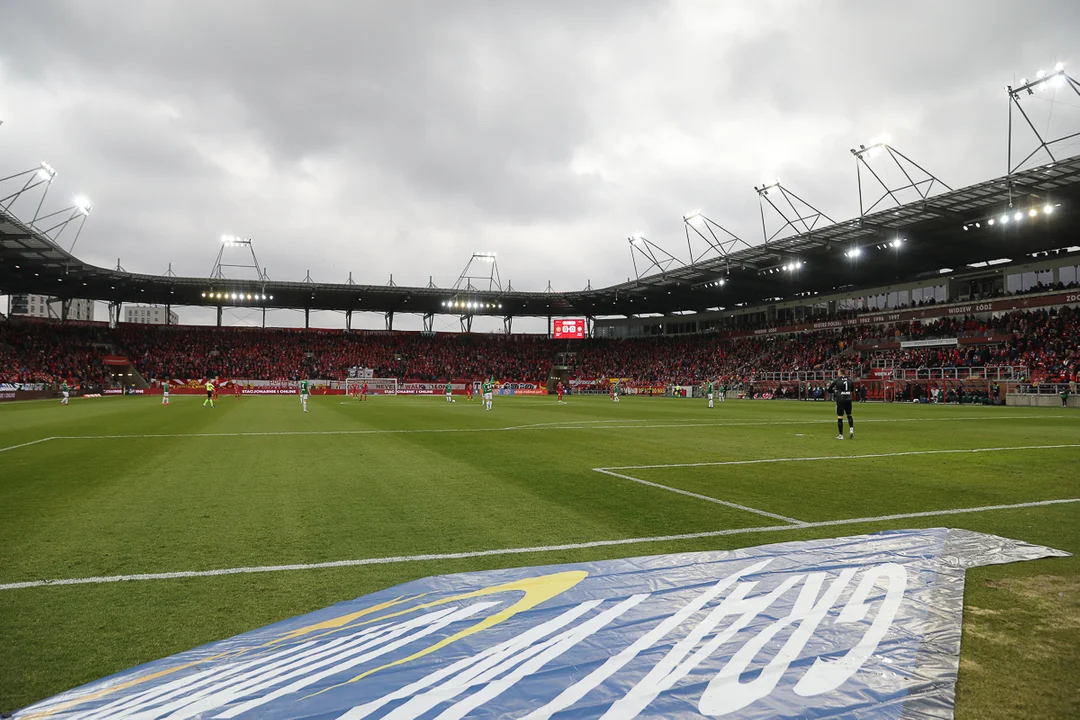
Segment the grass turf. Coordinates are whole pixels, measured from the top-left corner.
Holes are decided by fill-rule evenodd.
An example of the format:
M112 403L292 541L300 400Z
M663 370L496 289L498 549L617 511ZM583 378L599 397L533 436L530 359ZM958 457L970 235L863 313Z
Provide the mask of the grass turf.
M498 398L492 413L462 399L449 406L442 398L378 397L364 404L332 396L312 398L310 414L302 414L296 397L221 398L215 410L201 408L202 397L174 397L170 408L149 397L0 405L0 449L56 438L0 452L0 582L204 569L553 545L778 525L778 520L591 471L596 467L797 458L1078 443L1080 416L1073 411L1014 408L858 405L855 442L837 442L830 404L789 402L728 402L708 411L700 401L627 397L614 406L605 398L572 398L563 406L548 398ZM411 579L439 573L743 546L905 527L960 526L1080 552L1079 505L1058 505L685 540L347 568L0 591L0 710L10 710L118 670ZM816 521L1079 497L1079 448L968 454L927 454L841 460L619 470L636 478L807 521ZM1080 560L1064 558L969 570L957 717L1077 717L1080 705Z

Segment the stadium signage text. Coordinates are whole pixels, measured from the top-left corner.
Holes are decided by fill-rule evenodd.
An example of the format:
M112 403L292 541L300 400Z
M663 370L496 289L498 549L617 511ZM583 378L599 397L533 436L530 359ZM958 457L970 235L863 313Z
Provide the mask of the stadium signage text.
M947 716L951 710L957 668L965 567L1066 554L1052 549L968 531L937 528L762 546L754 548L461 574L415 581L130 670L33 706L15 717L317 717L348 720L491 717L627 720L631 718L800 718L859 714L865 720Z

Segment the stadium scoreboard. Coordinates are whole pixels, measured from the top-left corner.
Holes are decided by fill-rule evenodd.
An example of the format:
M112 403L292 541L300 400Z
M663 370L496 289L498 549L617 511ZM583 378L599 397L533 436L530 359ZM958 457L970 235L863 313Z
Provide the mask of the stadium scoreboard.
M554 321L553 335L554 339L585 339L585 320L580 318L575 319L558 319Z

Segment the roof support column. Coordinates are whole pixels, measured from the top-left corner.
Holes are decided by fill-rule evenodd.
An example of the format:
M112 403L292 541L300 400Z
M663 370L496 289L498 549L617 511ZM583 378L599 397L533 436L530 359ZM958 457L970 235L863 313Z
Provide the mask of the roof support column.
M223 307L219 304L216 309L216 323L217 327L222 327L222 319Z
M506 335L512 334L512 324L513 316L504 316L504 331Z
M433 332L433 325L434 313L425 313L423 316L423 327L425 332Z
M305 329L310 329L310 308L305 307L304 314L305 312Z
M116 328L120 321L122 303L118 302L112 302L110 301L108 306L109 318L109 328Z
M352 308L346 310L345 319L345 328L346 332L351 332L352 327Z
M385 313L385 328L388 332L393 330L394 311L389 311Z

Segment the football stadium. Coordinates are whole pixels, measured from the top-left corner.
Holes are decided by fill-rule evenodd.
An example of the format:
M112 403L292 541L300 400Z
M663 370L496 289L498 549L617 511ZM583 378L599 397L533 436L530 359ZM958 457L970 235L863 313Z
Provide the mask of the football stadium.
M1065 63L1050 64L1000 93L1010 112L1007 173L954 189L886 138L854 146L859 214L834 220L808 202L816 191L771 181L754 187L762 237L741 237L707 209L688 211L655 238L637 232L617 242L623 281L575 290L517 290L500 274L515 263L515 244L473 253L455 280L414 285L365 277L330 283L300 277L303 257L322 253L318 238L306 238L286 281L270 278L250 237L223 235L210 274L146 273L95 263L79 246L117 255L119 239L94 233L95 209L85 197L65 207L61 158L29 167L0 165L0 386L0 712L18 718L832 718L1076 718L1080 712L1080 329L1080 126L1056 137L1032 120L1039 98L1080 106L1080 84Z

